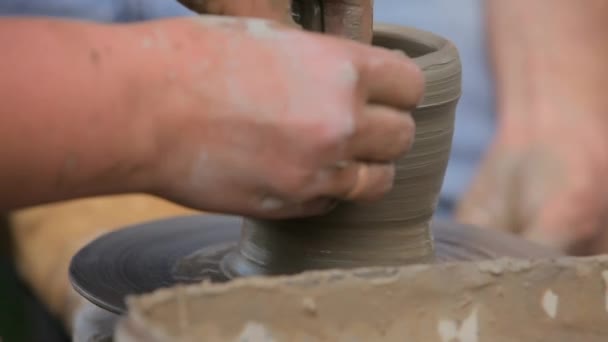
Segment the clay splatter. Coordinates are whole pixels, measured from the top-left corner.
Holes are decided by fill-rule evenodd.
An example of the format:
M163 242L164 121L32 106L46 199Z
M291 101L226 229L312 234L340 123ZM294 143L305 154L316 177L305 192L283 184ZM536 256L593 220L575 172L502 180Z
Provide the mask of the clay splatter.
M348 86L352 86L358 83L359 78L359 74L355 66L352 62L346 62L342 65L341 65L338 71L339 73L338 75L340 80L344 82Z
M247 31L251 34L256 37L263 38L274 38L278 37L278 31L271 26L269 21L258 19L248 19L246 22L247 27Z
M438 332L442 342L477 342L479 334L477 309L474 309L469 316L462 323L459 328L456 320L440 320L438 327Z
M486 272L497 276L502 274L503 272L503 267L502 263L496 262L482 262L478 264L478 267L481 272Z
M259 341L274 342L275 340L265 326L259 323L255 322L248 322L236 341L241 342L250 342Z
M253 37L260 38L268 38L273 39L282 37L281 30L274 27L276 27L274 23L267 20L255 18L241 19L243 18L230 18L223 16L206 15L200 17L197 19L201 24L229 29L242 28Z
M306 297L302 299L302 305L306 313L312 315L316 315L317 313L317 305L315 300L311 297Z
M148 49L146 48L151 48L153 46L153 42L152 38L148 37L144 37L141 44L142 47Z
M559 297L550 289L546 291L545 292L542 299L542 306L545 312L550 318L555 319L555 318L557 314L559 302Z

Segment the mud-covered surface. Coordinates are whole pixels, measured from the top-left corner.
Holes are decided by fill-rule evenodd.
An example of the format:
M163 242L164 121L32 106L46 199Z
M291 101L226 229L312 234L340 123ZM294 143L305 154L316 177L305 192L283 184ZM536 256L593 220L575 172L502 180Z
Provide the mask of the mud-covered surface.
M492 341L608 341L608 257L594 257L531 261L508 259L491 261L385 268L313 272L290 277L245 278L224 284L204 284L159 291L153 294L129 300L129 317L118 327L117 342L130 341L131 332L139 332L148 341L393 341L465 342Z

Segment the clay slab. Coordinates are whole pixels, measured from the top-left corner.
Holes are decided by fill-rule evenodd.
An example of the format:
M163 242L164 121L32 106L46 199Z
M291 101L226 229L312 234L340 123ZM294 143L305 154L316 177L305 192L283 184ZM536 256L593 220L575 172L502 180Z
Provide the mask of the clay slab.
M596 257L530 261L506 259L492 261L411 266L396 268L373 268L344 271L317 271L289 277L244 278L225 284L204 284L159 291L150 295L129 299L129 315L119 324L116 341L195 341L418 341L438 342L519 341L608 341L608 257Z

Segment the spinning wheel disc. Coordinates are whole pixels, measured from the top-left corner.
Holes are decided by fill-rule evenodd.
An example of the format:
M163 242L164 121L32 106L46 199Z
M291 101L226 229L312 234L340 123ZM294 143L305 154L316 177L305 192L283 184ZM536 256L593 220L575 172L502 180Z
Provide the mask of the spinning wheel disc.
M75 255L70 266L70 276L72 284L77 291L94 304L113 313L121 313L125 311L125 297L132 294L142 294L173 285L198 282L206 279L215 282L228 281L220 265L222 258L236 247L240 234L242 218L233 216L211 215L199 215L174 218L133 226L103 236L87 245ZM535 258L558 255L552 251L503 233L444 222L435 222L432 227L435 240L436 255L438 262L489 259L503 257Z

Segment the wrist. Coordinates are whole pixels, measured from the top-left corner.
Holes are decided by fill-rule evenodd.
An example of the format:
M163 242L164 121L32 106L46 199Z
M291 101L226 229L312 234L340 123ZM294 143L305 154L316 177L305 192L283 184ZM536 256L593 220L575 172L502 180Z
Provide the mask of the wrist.
M159 165L158 136L159 129L163 124L158 113L163 102L161 91L166 82L166 70L162 56L151 50L149 45L156 33L146 24L109 25L104 33L110 39L100 39L112 42L109 48L107 66L110 70L105 71L108 77L107 84L106 109L109 116L106 122L105 132L107 156L113 156L111 169L114 169L112 185L106 186L112 192L124 193L129 192L152 192L157 182ZM100 91L105 88L101 84Z
M566 132L574 136L588 128L605 132L608 140L608 117L605 112L608 107L608 99L603 93L604 87L597 87L597 79L599 71L594 75L589 74L585 75L570 68L563 68L559 70L548 70L539 67L538 70L522 72L522 78L507 87L497 87L497 109L499 124L499 131L518 132L528 135L540 134L553 131L558 135L562 135Z
M603 32L608 26L603 9L605 4L590 2L581 3L564 0L540 0L533 3L523 0L504 1L492 0L487 5L487 23L489 27L489 43L497 90L498 110L502 126L513 125L518 128L522 126L543 127L548 122L566 122L582 124L608 125L604 114L608 104L608 98L603 94L608 76L608 71L604 66L608 53ZM514 19L519 24L513 25Z
M155 194L166 193L172 176L176 174L179 165L175 165L176 155L181 143L187 144L187 135L185 131L190 123L188 119L193 106L192 98L195 97L198 118L204 116L208 94L204 90L203 84L215 84L212 74L197 79L198 83L193 82L193 78L204 70L200 65L205 66L213 56L207 52L212 50L205 47L214 46L209 33L202 39L196 30L201 30L202 26L190 18L171 19L127 26L122 27L130 34L130 42L124 43L132 48L132 58L123 58L126 81L122 82L132 88L124 90L123 102L126 113L131 116L132 124L130 133L133 144L130 154L141 171L135 174L133 184L137 185L140 191ZM193 96L195 91L201 96Z

